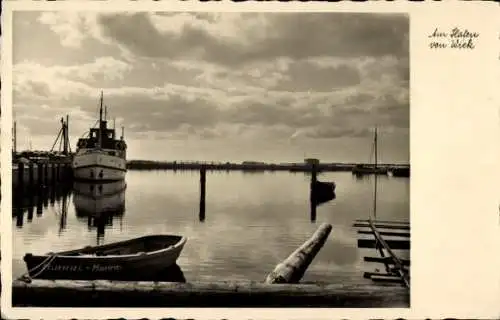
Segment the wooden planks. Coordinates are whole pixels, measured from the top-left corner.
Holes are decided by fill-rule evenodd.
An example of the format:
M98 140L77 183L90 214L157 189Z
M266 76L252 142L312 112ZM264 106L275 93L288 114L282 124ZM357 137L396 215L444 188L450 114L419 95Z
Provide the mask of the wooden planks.
M408 288L410 287L408 267L411 265L409 260L400 258L395 254L393 250L410 250L410 233L401 231L397 232L382 230L379 229L410 230L410 225L406 222L396 221L396 222L384 220L364 220L358 219L352 226L362 228L369 228L369 230L358 230L358 234L363 235L370 235L374 238L362 239L358 239L358 248L370 248L377 249L381 257L364 257L364 261L380 263L384 264L386 273L381 273L365 272L364 277L370 279L375 282L390 282L401 283ZM385 239L384 236L398 237L398 239Z
M410 248L410 241L408 240L385 240L386 244L391 248L397 250L409 250ZM376 248L377 246L377 239L358 239L358 247L361 248Z
M392 259L389 257L371 257L367 256L369 257L364 257L364 261L369 262L373 262L382 263L386 264L386 263L390 264L392 263ZM403 265L405 266L409 266L410 264L410 260L404 259L400 259Z
M379 234L383 236L387 236L404 237L408 238L410 237L410 233L406 232L399 232L383 231L379 231ZM369 230L360 230L359 229L358 234L368 234L373 235L373 231Z

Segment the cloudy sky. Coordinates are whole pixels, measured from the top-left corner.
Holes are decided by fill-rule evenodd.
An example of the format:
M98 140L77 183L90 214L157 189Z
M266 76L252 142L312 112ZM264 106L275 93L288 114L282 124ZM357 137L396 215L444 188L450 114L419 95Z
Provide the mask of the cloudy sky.
M301 161L305 156L318 157L325 161L369 161L373 126L378 125L380 133L380 159L388 161L408 162L409 156L409 22L406 16L342 13L131 13L109 14L57 12L18 12L14 14L13 45L14 69L14 114L18 128L18 149L28 148L30 141L33 149L49 149L57 134L60 117L69 114L73 149L77 139L94 123L97 116L99 95L102 88L110 119L116 118L117 128L123 124L129 148L128 159L202 160L241 161L245 160L282 161Z

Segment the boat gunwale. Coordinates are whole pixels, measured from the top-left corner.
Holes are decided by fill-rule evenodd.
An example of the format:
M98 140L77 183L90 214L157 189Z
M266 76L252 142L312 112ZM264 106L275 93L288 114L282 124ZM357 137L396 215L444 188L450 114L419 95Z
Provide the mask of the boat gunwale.
M133 258L143 256L151 256L160 254L168 251L172 251L183 247L187 241L187 237L183 236L169 235L157 235L153 236L146 236L129 240L114 243L90 247L97 250L100 249L113 247L122 244L122 245L127 243L136 242L142 239L153 237L180 237L179 241L178 241L173 245L168 247L153 251L142 252L138 252L134 254L120 255L105 255L101 256L93 255L68 255L71 253L77 253L87 249L86 248L82 248L74 250L52 253L57 257L54 259L60 258L67 259L71 258L80 259L89 259L89 258L101 260L122 258L120 259ZM41 255L36 255L29 253L25 253L24 259L31 254L31 258L47 258L52 254L48 253Z

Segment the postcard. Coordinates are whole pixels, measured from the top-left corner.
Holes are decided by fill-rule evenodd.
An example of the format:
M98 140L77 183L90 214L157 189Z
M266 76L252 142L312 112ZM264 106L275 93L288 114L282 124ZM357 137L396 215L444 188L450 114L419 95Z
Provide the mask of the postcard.
M4 1L2 18L1 169L2 284L1 305L3 318L109 319L114 318L238 319L497 318L500 314L500 224L499 211L500 143L500 7L492 2L417 3L413 2L335 2L53 1Z

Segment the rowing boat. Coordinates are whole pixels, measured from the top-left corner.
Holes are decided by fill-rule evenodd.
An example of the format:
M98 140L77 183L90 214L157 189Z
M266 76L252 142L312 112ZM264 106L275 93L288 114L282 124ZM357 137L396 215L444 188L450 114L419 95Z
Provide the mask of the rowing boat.
M28 274L31 278L84 279L121 279L142 273L151 274L161 272L175 264L187 240L184 236L173 235L153 235L97 246L89 246L79 249L41 255L26 254L24 260L28 269Z

